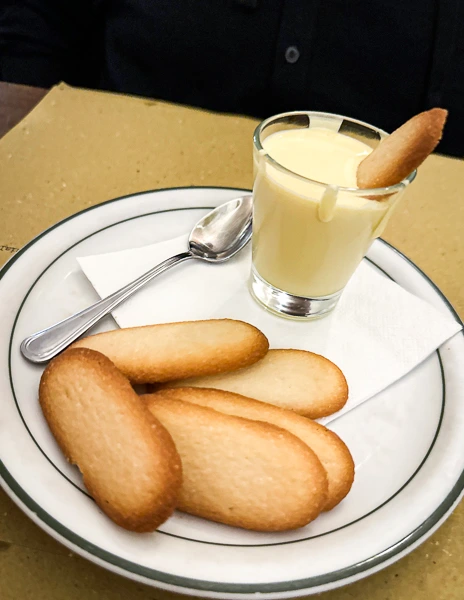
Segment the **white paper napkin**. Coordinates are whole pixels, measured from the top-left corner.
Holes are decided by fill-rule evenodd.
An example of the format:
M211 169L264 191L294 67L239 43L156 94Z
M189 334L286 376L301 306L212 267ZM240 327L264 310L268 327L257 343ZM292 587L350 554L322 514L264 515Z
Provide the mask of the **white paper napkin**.
M249 247L227 263L218 266L189 260L160 276L115 310L113 316L120 327L125 327L177 321L216 318L241 319L254 325L264 332L273 348L299 348L322 354L338 365L346 376L350 391L348 402L343 410L320 421L327 423L364 402L409 372L462 328L456 321L405 290L382 275L366 261L362 262L344 292L337 308L331 315L318 321L298 322L276 317L259 307L249 294L247 284L250 270L251 252ZM165 259L186 249L188 240L186 235L165 242L118 252L78 258L79 264L97 292L102 298L123 286Z

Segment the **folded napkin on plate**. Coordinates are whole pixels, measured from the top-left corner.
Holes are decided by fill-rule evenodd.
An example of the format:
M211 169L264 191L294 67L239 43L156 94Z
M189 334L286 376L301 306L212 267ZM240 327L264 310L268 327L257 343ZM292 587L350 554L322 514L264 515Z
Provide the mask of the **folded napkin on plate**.
M348 402L343 410L321 421L327 423L372 397L413 369L460 329L457 322L389 280L364 260L350 281L335 311L325 319L309 322L296 322L274 316L259 307L249 294L247 286L252 256L248 247L228 263L215 265L192 261L180 265L156 279L115 310L112 315L120 327L125 327L177 321L217 318L233 318L249 322L263 331L274 348L299 348L322 354L337 364L346 376L350 391ZM186 235L165 242L118 252L78 258L78 262L100 297L104 297L131 281L163 260L186 249L188 240Z

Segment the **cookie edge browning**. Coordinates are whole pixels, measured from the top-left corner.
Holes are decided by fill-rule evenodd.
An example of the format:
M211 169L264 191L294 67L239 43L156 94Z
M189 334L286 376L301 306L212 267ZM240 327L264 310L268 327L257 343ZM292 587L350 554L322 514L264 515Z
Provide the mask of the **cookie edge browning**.
M234 422L240 427L245 427L259 431L272 432L280 438L284 437L286 441L296 447L306 455L310 461L311 469L315 471L315 476L320 480L318 485L325 486L317 506L313 506L303 514L295 515L292 520L287 519L285 523L266 525L248 520L237 521L224 519L220 521L213 511L209 515L206 511L201 514L195 511L194 506L188 507L182 505L182 499L179 500L177 508L181 511L202 518L234 527L238 527L249 530L263 532L273 532L294 530L303 527L316 519L323 510L326 502L328 485L326 472L315 452L310 449L302 440L287 430L266 422L248 419L223 413L212 408L173 398L165 399L153 394L143 394L141 399L149 409L153 404L168 403L184 410L194 408L197 413L212 414L230 422Z
M353 457L346 443L333 431L327 428L321 424L314 421L313 422L317 427L326 437L329 433L331 439L334 440L338 448L344 456L347 462L347 468L346 470L349 474L349 480L343 488L342 486L339 492L332 500L325 505L323 511L328 512L340 504L350 491L354 483L355 477L355 465Z
M179 387L177 388L166 388L154 393L159 397L171 398L176 396L176 392L192 390L209 393L219 393L229 397L231 401L245 402L256 406L257 408L264 407L268 410L269 408L276 413L283 413L291 418L301 419L310 423L312 427L316 428L323 436L330 439L330 443L336 446L346 463L344 470L346 474L346 480L335 495L331 499L329 494L323 509L324 513L334 508L347 496L351 489L354 482L355 472L355 466L353 458L349 449L345 442L333 431L315 421L284 408L258 400L252 399L237 393L213 388L198 388ZM198 403L193 400L183 397L179 397L180 401ZM278 426L275 422L271 424L287 430L284 424ZM308 444L311 450L318 456L318 453ZM222 412L218 407L213 409ZM299 437L296 433L290 432L297 437ZM244 417L241 418L251 419L251 417ZM231 414L227 412L224 414Z
M379 144L379 154L386 152L391 156L393 153L393 160L389 164L384 162L382 156L377 154L376 149L371 153L359 164L357 172L357 184L359 189L372 189L392 186L399 183L420 166L436 147L441 139L448 112L441 108L433 108L413 116ZM371 198L379 201L379 197L372 196Z
M179 360L179 367L183 366L184 372L180 367L176 376L168 375L159 375L149 374L147 369L140 369L126 368L121 364L116 365L119 370L135 384L150 384L163 383L175 380L180 380L192 377L216 375L242 369L250 366L265 356L269 349L269 341L262 331L250 323L240 320L224 318L226 319L210 319L183 321L148 325L117 329L92 335L82 338L70 346L71 349L80 348L86 348L86 339L102 339L117 335L121 332L152 329L163 327L172 327L184 325L203 323L234 323L245 327L254 338L250 340L247 354L228 362L223 359L221 366L214 365L211 361L203 363L197 367L196 373L193 368L185 369L185 360ZM95 350L105 355L103 350Z
M304 353L305 356L311 355L311 359L317 359L322 364L329 366L337 380L336 387L336 392L328 400L325 408L309 412L301 412L298 410L293 410L298 414L312 420L332 415L342 409L346 404L348 400L349 388L347 380L343 372L338 365L324 356L310 351L298 349L275 349L280 352L285 353L299 354Z
M182 464L173 440L168 431L140 401L127 379L106 356L97 351L86 348L75 348L67 350L56 357L48 364L41 377L39 387L39 401L44 417L53 436L68 462L76 466L82 474L84 485L100 509L117 525L127 530L142 533L153 532L172 515L175 509L182 482ZM49 380L55 370L60 367L61 362L71 360L91 360L94 368L105 369L108 375L114 378L113 385L118 387L118 394L134 397L133 405L139 405L141 409L140 414L151 427L158 450L163 457L165 484L165 499L164 507L159 498L155 499L151 507L151 511L146 508L136 516L124 513L110 506L100 496L92 481L75 461L72 455L72 446L63 434L61 427L54 422L50 400Z

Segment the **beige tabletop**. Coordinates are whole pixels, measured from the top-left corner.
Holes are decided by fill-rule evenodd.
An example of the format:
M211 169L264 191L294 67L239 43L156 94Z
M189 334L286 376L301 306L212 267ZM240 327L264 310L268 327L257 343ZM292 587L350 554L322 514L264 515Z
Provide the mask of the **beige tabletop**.
M0 265L36 234L57 221L81 209L118 196L144 190L194 185L250 188L252 184L251 136L257 121L246 118L216 114L149 100L78 90L62 85L53 89L35 109L0 141ZM176 596L119 577L75 555L36 526L0 491L0 600L152 599L162 600ZM403 203L392 219L383 237L412 259L443 291L462 318L464 314L464 199L464 162L436 155L428 158ZM383 571L347 587L320 595L323 600L462 600L464 596L464 506L462 502L444 525L425 543L409 555Z

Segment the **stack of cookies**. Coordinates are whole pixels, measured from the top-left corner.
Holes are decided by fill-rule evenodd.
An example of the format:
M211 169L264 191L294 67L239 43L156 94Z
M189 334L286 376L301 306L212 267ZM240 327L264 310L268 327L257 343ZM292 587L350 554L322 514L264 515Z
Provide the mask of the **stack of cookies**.
M100 508L119 526L138 532L152 532L177 509L213 521L257 531L279 531L304 527L322 512L333 508L348 494L354 479L354 463L347 447L336 434L312 420L340 411L349 396L346 381L339 368L322 356L300 350L271 350L264 334L247 323L225 319L156 325L111 331L81 339L49 364L40 381L39 399L46 421L67 459L81 470L84 483ZM136 394L133 384L144 384L150 393Z

